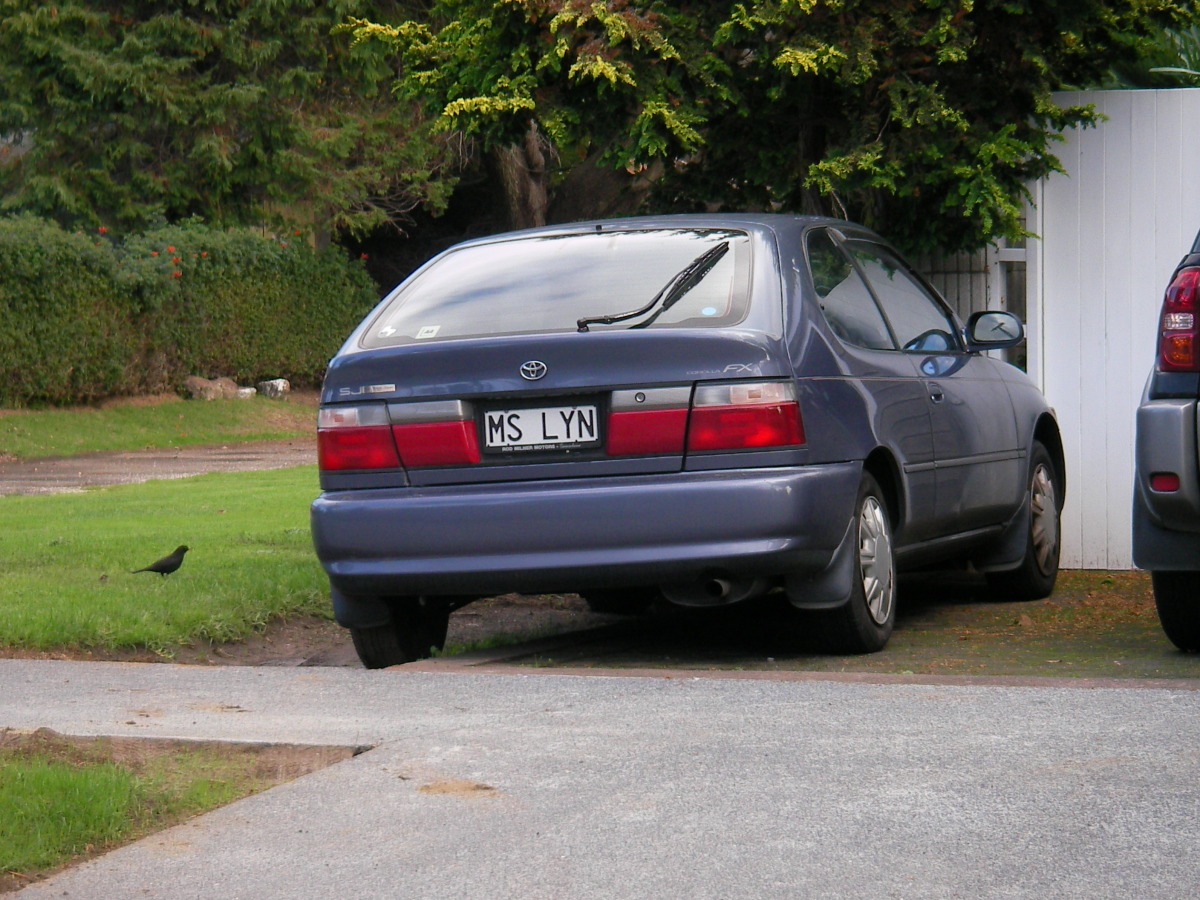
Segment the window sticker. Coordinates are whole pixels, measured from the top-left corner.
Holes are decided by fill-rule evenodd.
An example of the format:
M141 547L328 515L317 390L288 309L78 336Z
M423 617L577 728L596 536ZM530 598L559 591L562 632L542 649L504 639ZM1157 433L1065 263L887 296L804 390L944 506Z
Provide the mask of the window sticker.
M423 326L416 334L416 339L426 339L434 337L438 334L440 327L439 325Z
M397 329L389 325L383 328L378 332L378 336L384 338L391 337L397 333Z

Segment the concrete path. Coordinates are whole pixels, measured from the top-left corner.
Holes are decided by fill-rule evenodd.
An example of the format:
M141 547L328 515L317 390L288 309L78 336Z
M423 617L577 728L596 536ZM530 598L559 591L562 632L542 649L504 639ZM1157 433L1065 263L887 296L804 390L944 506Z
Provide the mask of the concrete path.
M639 898L1192 898L1200 891L1200 693L1184 689L1045 687L780 681L689 676L625 677L183 666L0 660L0 726L29 729L45 726L66 733L373 746L352 759L127 847L19 893L27 898L488 898L565 900Z

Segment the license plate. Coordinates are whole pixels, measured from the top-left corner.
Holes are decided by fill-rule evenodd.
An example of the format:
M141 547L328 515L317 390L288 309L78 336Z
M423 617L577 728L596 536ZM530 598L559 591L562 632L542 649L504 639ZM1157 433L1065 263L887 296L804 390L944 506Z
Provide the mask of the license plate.
M512 453L545 450L561 450L600 446L599 419L596 406L591 405L569 406L485 411L482 425L484 451L496 453Z

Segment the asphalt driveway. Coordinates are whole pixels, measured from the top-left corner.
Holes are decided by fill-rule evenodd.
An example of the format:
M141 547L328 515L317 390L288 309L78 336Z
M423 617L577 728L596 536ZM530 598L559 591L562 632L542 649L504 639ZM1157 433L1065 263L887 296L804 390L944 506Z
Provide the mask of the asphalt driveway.
M20 892L20 897L127 898L498 898L967 897L1191 898L1200 886L1193 853L1200 844L1200 696L1188 683L1158 687L956 685L892 678L890 683L813 678L451 673L333 668L259 668L0 660L0 727L51 728L66 733L371 746L347 761L141 841Z

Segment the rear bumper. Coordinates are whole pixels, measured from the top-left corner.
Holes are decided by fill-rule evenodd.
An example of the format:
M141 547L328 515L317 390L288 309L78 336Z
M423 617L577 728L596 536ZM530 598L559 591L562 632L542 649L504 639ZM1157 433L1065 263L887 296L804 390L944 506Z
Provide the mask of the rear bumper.
M1137 480L1137 488L1150 515L1161 527L1200 533L1200 464L1197 459L1200 440L1198 434L1197 401L1193 399L1144 400L1137 410L1135 451ZM1179 489L1168 492L1153 491L1150 486L1150 476L1156 473L1169 473L1179 476Z
M1197 458L1200 445L1200 423L1195 399L1148 399L1145 395L1137 412L1135 449L1136 471L1133 510L1133 558L1138 567L1155 571L1190 570L1200 568L1200 463ZM1149 480L1154 473L1170 473L1179 476L1179 488L1172 491L1154 491Z
M861 462L799 467L420 488L324 492L311 506L311 523L315 549L335 591L345 595L491 595L508 592L548 592L688 581L718 573L740 576L769 576L825 569L847 530L861 473Z

